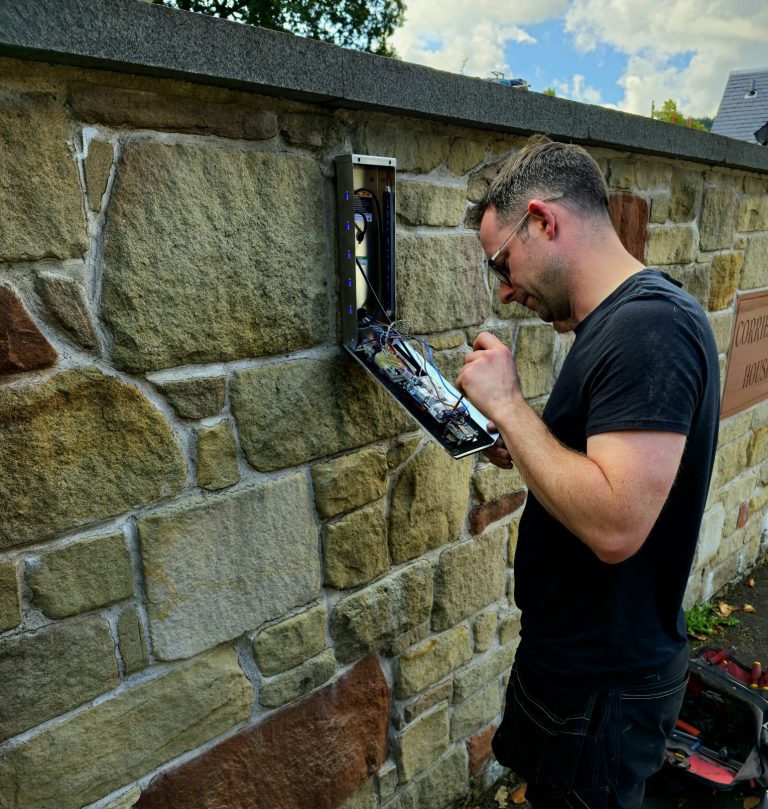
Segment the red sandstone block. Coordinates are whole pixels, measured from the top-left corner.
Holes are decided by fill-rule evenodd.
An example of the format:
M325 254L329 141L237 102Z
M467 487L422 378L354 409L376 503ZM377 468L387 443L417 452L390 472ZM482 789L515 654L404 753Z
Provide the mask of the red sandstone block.
M492 755L491 743L497 727L496 725L490 725L489 727L472 737L467 742L467 749L469 757L469 775L473 776L480 772L485 764Z
M57 353L35 325L19 299L9 288L0 286L0 373L15 373L45 368L54 365L57 359Z
M136 804L137 809L176 809L197 807L213 809L336 809L379 769L387 757L387 726L389 711L389 691L378 661L372 657L360 663L344 677L299 703L277 712L256 727L248 728L182 765L162 773L153 780Z
M469 530L474 535L482 533L488 525L510 514L516 510L526 501L526 490L521 490L503 496L491 502L478 506L471 511L469 517Z
M737 522L737 528L742 528L747 522L750 515L749 502L742 502L739 507Z
M641 262L645 260L645 246L647 235L648 213L648 205L645 199L628 193L612 193L609 199L609 213L615 229L622 243L629 253Z

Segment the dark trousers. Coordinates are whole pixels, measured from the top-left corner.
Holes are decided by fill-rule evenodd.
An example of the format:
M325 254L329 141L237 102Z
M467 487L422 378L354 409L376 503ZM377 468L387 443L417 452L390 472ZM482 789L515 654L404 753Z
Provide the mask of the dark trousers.
M493 739L493 750L498 761L528 782L527 797L535 809L641 809L646 779L662 767L666 739L673 728L681 706L688 677L687 650L662 668L637 675L608 690L594 691L560 682L545 683L513 668L507 689L505 715Z

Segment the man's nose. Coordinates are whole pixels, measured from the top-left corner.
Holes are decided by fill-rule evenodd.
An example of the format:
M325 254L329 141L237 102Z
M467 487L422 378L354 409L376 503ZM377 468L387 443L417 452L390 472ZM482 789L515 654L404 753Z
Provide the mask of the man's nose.
M500 281L499 284L499 297L502 303L512 303L514 300L514 289L509 285L505 283Z

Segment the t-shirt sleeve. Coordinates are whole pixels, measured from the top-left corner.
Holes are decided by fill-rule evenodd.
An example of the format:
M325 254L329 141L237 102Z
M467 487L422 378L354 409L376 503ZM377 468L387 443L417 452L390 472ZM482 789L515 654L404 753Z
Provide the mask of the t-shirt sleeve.
M589 381L589 403L587 419L587 436L618 430L657 430L688 434L694 413L704 389L705 364L699 329L689 313L667 300L642 299L628 303L616 312L604 336L601 357Z

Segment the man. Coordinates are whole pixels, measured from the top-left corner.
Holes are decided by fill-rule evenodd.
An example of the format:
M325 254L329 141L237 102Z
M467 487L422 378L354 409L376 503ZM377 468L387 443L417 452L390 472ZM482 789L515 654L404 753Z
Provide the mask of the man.
M560 330L575 329L575 340L540 419L524 400L512 354L490 333L480 333L455 384L493 423L501 435L487 456L502 469L517 466L529 489L515 557L515 601L522 611L521 641L508 687L505 714L493 743L496 757L528 781L528 796L534 807L641 807L646 778L662 766L665 740L677 717L687 681L687 642L681 605L690 571L713 464L718 425L719 369L714 339L702 308L665 274L646 268L624 249L609 220L607 187L598 166L582 148L538 137L504 165L479 206L480 238L491 271L500 279L500 300L520 303Z

